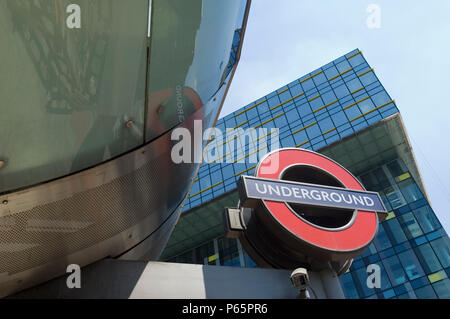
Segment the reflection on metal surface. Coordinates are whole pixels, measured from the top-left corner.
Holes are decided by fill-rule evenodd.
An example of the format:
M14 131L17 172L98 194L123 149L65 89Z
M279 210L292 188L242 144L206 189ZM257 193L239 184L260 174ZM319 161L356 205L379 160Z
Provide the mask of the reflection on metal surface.
M193 0L189 1L167 0L154 0L152 11L150 61L149 65L146 137L147 141L179 123L199 109L204 101L208 101L219 90L235 61L235 55L240 42L240 37L236 40L235 32L240 33L246 1L235 0L227 1L211 1ZM169 59L171 64L163 63Z
M235 70L241 38L236 43L235 30L242 30L244 18L248 13L247 1L239 0L218 4L210 0L197 1L183 11L187 2L180 0L136 0L131 4L121 0L95 1L84 0L70 1L63 0L45 1L8 0L0 2L0 57L7 69L0 74L0 160L3 164L0 175L0 298L65 273L68 263L75 263L82 266L109 256L127 259L158 258L178 218L198 165L194 163L175 164L171 159L171 150L176 141L171 140L172 129L182 126L193 132L195 120L200 120L204 129L212 126L216 120L233 73L224 73L233 53L232 70ZM66 29L66 8L73 1L81 7L82 25L81 29ZM175 52L173 45L158 44L158 33L161 37L169 28L172 33L191 34ZM152 12L152 38L156 39L149 48L147 36L149 4L153 5ZM157 68L171 77L168 83L162 76L159 83L153 77ZM192 152L195 157L203 151L200 144ZM155 20L171 18L170 23L156 24ZM162 13L176 10L179 15L167 16ZM210 75L218 72L222 75L212 81ZM160 58L151 55L159 48ZM211 39L217 42L212 49ZM185 29L186 23L193 27Z
M112 158L143 144L145 97L145 82L147 54L147 41L146 37L148 0L134 0L132 5L121 0L95 1L82 0L76 1L55 0L49 1L8 0L0 2L0 58L4 67L0 75L1 99L0 133L1 139L0 157L7 157L11 163L3 170L0 182L0 193L36 184L81 170ZM82 28L69 30L66 25L67 14L65 8L75 1L81 8ZM130 132L124 124L131 119L139 130Z

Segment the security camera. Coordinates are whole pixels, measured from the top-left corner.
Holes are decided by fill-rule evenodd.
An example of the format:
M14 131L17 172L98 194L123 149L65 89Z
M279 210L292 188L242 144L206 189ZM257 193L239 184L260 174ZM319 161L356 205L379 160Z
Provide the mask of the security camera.
M293 287L299 290L299 293L297 297L299 299L310 299L310 295L308 289L308 288L313 292L314 296L316 299L318 298L316 293L313 288L310 284L308 273L306 269L304 268L297 268L292 272L290 277Z
M296 289L301 290L305 290L309 285L309 277L306 269L304 268L297 268L292 272L290 277L292 284Z

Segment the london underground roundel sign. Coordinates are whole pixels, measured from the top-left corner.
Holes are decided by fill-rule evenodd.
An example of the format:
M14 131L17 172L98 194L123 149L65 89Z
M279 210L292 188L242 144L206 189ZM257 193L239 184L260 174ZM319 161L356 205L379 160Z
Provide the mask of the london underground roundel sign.
M378 193L366 191L360 182L346 169L334 161L318 153L302 149L288 148L271 152L261 159L255 170L255 176L242 176L238 184L240 207L234 210L226 210L229 230L242 230L236 233L250 256L260 265L278 268L289 268L304 265L316 268L323 268L325 264L331 261L342 265L363 252L371 242L377 233L379 218L384 219L386 215L384 206Z

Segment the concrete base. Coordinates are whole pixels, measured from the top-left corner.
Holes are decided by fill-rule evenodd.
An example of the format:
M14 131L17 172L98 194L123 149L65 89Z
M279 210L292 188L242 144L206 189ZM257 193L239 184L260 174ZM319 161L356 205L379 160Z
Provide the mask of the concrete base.
M106 259L81 269L81 288L75 288L69 289L66 282L69 275L57 278L41 285L9 297L10 298L115 298L200 299L211 298L240 299L259 298L263 299L296 298L299 292L291 286L290 277L291 271L256 268L245 268L218 266L208 266L176 263L133 261L110 259ZM338 280L329 271L318 273L309 273L311 285L319 298L344 298ZM313 293L310 298L314 298Z

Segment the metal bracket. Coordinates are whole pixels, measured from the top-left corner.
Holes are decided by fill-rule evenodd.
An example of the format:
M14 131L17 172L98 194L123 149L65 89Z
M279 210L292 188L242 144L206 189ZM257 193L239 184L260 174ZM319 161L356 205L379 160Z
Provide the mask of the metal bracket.
M239 238L243 232L246 228L245 224L242 218L241 209L239 208L225 208L224 211L223 216L225 231L225 237L230 238Z

